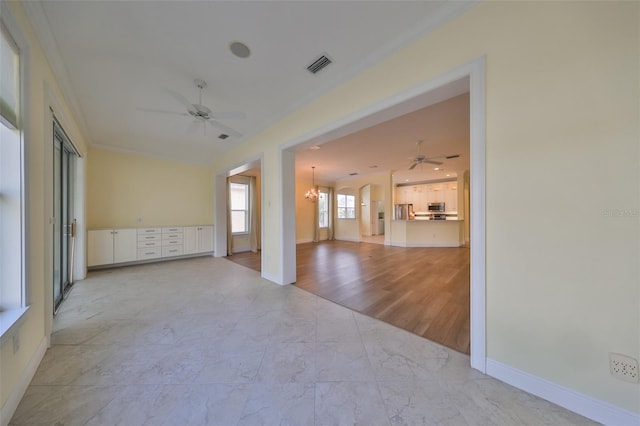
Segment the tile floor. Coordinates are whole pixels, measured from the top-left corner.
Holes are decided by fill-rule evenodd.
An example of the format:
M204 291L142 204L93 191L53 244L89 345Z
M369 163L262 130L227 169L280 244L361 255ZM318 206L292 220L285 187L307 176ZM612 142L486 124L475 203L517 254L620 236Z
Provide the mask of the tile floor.
M470 369L468 357L397 328L353 312L293 286L281 287L260 278L259 273L228 261L209 257L91 272L86 280L78 282L55 319L51 344L10 425L322 425L539 425L586 425L591 421Z

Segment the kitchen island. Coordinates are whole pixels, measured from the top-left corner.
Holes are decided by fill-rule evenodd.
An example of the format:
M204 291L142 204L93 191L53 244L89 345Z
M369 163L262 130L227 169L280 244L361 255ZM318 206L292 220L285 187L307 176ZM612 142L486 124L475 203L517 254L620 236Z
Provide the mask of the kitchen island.
M391 221L391 231L389 237L389 244L392 246L407 247L461 247L464 243L464 220L461 220L448 218L447 220L395 220Z

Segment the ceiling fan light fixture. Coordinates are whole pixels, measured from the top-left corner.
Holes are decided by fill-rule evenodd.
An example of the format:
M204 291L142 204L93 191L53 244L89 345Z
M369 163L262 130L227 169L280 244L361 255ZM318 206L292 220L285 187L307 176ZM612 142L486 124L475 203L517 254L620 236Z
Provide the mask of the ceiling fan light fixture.
M232 54L239 58L243 58L241 59L247 58L250 56L251 52L249 48L245 43L238 41L233 41L229 43L229 48Z

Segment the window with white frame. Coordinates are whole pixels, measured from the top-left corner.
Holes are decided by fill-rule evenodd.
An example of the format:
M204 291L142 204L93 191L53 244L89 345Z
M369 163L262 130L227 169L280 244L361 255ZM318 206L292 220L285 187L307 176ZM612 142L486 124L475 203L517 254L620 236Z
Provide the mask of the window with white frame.
M327 228L329 223L329 207L328 192L320 190L318 200L318 210L319 228Z
M24 217L25 213L24 178L24 157L21 109L21 65L20 50L3 22L0 21L1 30L0 53L0 315L18 310L25 307L24 268ZM13 322L10 317L7 322L3 315L1 331L3 334Z
M231 219L231 226L232 234L246 234L249 230L249 184L231 182L229 185L230 195Z
M337 194L337 218L346 218L348 219L355 218L355 196L347 194Z

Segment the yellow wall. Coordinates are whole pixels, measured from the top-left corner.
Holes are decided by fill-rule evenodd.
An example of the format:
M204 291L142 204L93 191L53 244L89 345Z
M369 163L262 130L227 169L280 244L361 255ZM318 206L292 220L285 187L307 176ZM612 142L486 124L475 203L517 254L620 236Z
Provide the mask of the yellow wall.
M23 59L28 59L28 78L25 82L29 96L26 100L25 142L27 154L28 214L26 221L30 239L27 243L28 252L26 262L30 308L25 319L17 328L20 342L20 349L14 355L10 338L3 341L0 350L0 407L4 407L9 397L15 390L30 361L37 355L39 347L46 343L45 328L45 314L53 302L46 297L52 283L51 272L45 268L51 255L51 251L46 241L52 230L47 224L51 213L51 206L44 201L52 196L50 187L51 177L46 175L47 165L52 164L52 159L45 154L51 151L53 142L50 137L49 107L52 106L68 134L72 136L74 144L81 154L86 154L85 142L64 101L64 97L60 90L42 50L20 4L16 2L7 2L2 7L8 7L10 15L19 27L28 44L28 50L23 52ZM49 87L54 97L60 102L60 106L48 104L44 88ZM7 414L3 408L0 417L4 421Z
M92 148L88 157L87 178L87 218L89 228L185 225L212 224L213 210L213 178L209 169L199 166L173 162L101 149Z
M214 170L219 173L262 152L266 204L264 249L273 254L263 267L267 273L277 276L280 271L281 204L279 146L431 79L483 55L486 59L486 216L487 348L489 358L635 412L639 412L640 387L614 379L609 374L608 353L614 350L640 359L640 275L638 270L640 226L638 139L639 14L639 2L485 2L289 116L216 161ZM632 212L624 217L607 216L606 207ZM540 214L540 204L553 207L552 214Z
M314 235L314 209L317 208L317 203L312 203L305 198L305 194L312 185L312 181L296 180L296 241L299 243L309 242L313 241Z

